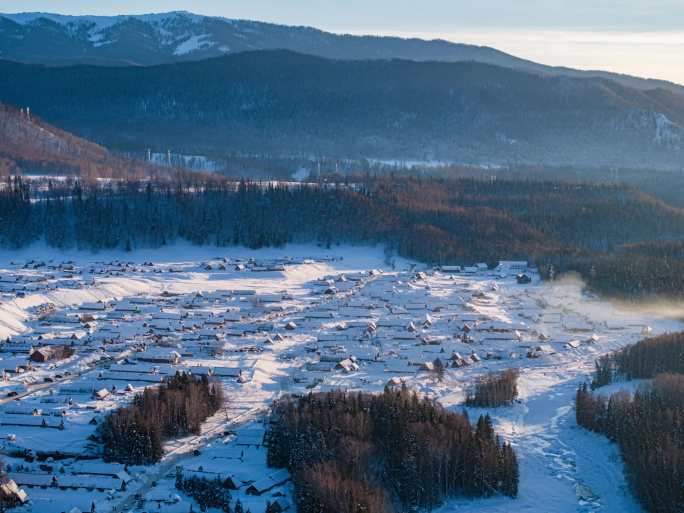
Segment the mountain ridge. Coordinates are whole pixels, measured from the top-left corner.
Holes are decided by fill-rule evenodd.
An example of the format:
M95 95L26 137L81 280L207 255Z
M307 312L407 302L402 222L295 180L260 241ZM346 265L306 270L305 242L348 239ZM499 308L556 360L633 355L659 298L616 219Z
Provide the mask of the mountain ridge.
M173 11L168 13L107 16L72 16L49 13L30 13L0 14L0 58L22 62L56 65L84 64L125 66L130 65L151 65L190 60L198 60L245 51L285 49L332 59L353 60L401 58L411 60L457 62L474 61L548 75L608 78L633 88L648 89L662 87L684 94L684 86L670 82L596 70L580 70L559 66L548 66L510 55L495 48L451 42L441 39L428 40L385 36L337 34L310 27L199 15L184 11Z
M375 158L419 160L441 160L480 165L539 164L680 169L684 147L684 97L666 89L637 90L603 78L550 77L481 63L416 62L408 60L354 61L333 60L282 50L237 53L209 60L176 63L147 67L114 67L76 66L59 68L0 61L0 72L14 79L0 82L0 100L17 105L27 105L50 121L87 138L123 151L151 149L197 155L226 155L234 151L262 155L317 155L344 158Z

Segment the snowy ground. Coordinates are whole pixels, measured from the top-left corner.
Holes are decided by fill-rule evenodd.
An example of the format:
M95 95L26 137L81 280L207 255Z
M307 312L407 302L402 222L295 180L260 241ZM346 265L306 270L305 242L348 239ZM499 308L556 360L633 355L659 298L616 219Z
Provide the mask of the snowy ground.
M191 500L174 490L175 470L235 481L240 488L232 494L254 513L261 513L267 500L291 501L290 483L280 484L258 496L246 493L251 483L267 480L276 470L267 468L261 442L263 414L274 399L283 394L340 388L380 391L390 379L405 381L408 386L438 399L449 408L461 409L466 387L482 374L515 366L521 369L519 402L510 407L489 410L498 431L515 446L521 463L520 497L451 501L442 511L505 512L640 512L628 491L617 449L602 438L579 429L574 422L573 400L577 385L587 380L597 356L639 340L648 330L657 333L682 329L678 321L627 311L585 295L577 283L541 284L532 270L532 284L518 285L513 274L481 270L470 274L448 274L400 260L387 264L381 249L346 247L324 250L310 245L258 251L180 246L162 250L115 254L59 253L37 246L28 251L0 253L0 338L10 340L0 346L0 364L5 372L0 391L0 448L14 478L28 493L32 503L23 510L50 513L77 508L88 511L93 501L98 511L143 511L188 512ZM133 393L180 369L219 376L230 400L225 409L205 423L202 435L168 442L164 461L152 467L123 469L97 460L98 446L87 439L107 412L131 400ZM66 361L26 364L31 347L67 342L73 345L77 353ZM441 382L428 367L437 358L449 365ZM23 456L24 450L39 458L30 463ZM176 351L181 361L162 361ZM94 397L93 391L109 390L107 397ZM95 476L101 476L99 486L87 485ZM486 410L470 409L472 419Z

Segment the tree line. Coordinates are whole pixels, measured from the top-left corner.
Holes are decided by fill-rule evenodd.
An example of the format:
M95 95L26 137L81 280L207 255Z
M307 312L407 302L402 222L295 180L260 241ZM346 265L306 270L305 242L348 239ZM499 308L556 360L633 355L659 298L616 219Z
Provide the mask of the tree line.
M617 378L629 380L638 379L650 379L661 373L667 373L684 374L684 332L661 335L645 339L637 343L599 358L596 362L596 369L595 376L592 382L592 389L612 383Z
M537 181L354 176L332 184L321 182L305 185L260 183L186 176L174 181L49 182L39 187L15 177L0 192L0 247L21 248L41 239L54 248L94 250L162 247L180 240L220 247L239 245L256 248L294 243L315 243L328 247L338 244L383 244L389 253L434 264L470 264L480 260L494 265L499 259L524 259L536 263L545 278L551 279L567 271L577 271L594 291L630 298L655 294L676 297L684 296L684 260L676 249L658 250L646 241L684 239L684 212L624 186Z
M103 445L103 456L104 460L136 465L152 464L159 461L163 454L162 441L191 434L200 434L202 422L221 408L223 404L223 390L219 383L210 381L206 376L196 377L186 373L177 373L158 387L149 387L135 396L131 405L117 410L107 415L98 430L99 439Z
M649 256L633 253L626 254L618 253L596 253L592 254L558 255L545 255L537 261L543 279L551 279L570 272L578 273L590 289L603 295L629 300L671 299L675 301L684 297L684 261L676 258Z
M684 508L684 374L658 374L649 386L636 391L632 398L628 392L619 392L607 398L590 392L586 383L578 389L576 399L576 420L579 425L606 436L618 445L626 466L628 478L633 491L646 510L652 513L681 513Z
M299 398L285 397L274 403L267 439L269 465L289 469L293 476L297 508L300 513L327 511L346 513L380 513L434 508L450 497L459 496L485 497L500 494L516 497L518 488L518 463L512 447L498 438L488 416L481 416L474 427L465 413L449 412L433 401L410 392L404 386L399 389L387 389L381 394L335 392L312 394Z

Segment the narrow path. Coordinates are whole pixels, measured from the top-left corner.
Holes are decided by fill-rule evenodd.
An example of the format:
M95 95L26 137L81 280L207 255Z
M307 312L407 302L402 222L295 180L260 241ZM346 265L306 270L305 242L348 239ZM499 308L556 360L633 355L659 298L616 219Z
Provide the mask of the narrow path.
M519 456L521 477L519 502L523 508L519 511L537 511L547 513L592 513L596 512L615 513L642 513L641 508L629 491L624 473L624 466L616 447L605 438L588 432L576 425L574 414L574 401L577 387L587 379L593 362L593 357L570 370L556 368L558 382L511 410L521 410L513 419L507 420L505 411L500 419L496 413L495 422L506 422L512 420L513 424L507 436L515 446ZM538 374L543 373L548 379L549 369L540 368L536 370L531 369L522 376L522 380L542 379Z
M590 374L595 356L589 355L583 360L571 363L561 362L554 366L543 366L524 369L520 379L521 391L530 391L531 395L514 406L487 410L468 408L473 420L481 413L489 412L499 433L515 447L520 467L519 496L515 499L500 497L481 499L457 499L448 503L437 513L447 513L455 510L468 512L487 513L533 512L540 513L644 513L629 491L624 472L624 466L616 446L603 437L589 432L576 425L574 414L574 401L577 388Z
M174 472L176 466L185 458L193 456L194 450L205 446L212 441L222 437L225 430L250 422L266 412L263 406L257 406L234 417L227 421L219 422L199 435L185 440L183 444L166 453L160 463L150 468L150 472L146 473L140 486L129 488L127 494L118 501L109 511L113 513L121 513L133 509L139 497L143 496L153 488L156 482ZM106 505L102 502L98 507ZM223 415L222 411L216 415Z

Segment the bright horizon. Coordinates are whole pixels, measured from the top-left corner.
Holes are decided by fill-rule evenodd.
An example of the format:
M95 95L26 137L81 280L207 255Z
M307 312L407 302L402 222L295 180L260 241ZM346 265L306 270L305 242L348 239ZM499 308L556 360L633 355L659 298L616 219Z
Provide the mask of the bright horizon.
M217 0L186 1L182 0L123 0L116 2L98 2L96 6L88 0L0 0L0 12L7 13L36 11L72 15L125 15L183 10L203 15L245 19L291 25L305 25L336 33L383 35L429 39L444 39L452 42L489 46L522 58L549 65L608 71L684 83L684 2L661 0L645 2L641 0L576 0L571 3L564 0L547 0L542 7L538 1L522 0L514 6L502 0L490 0L481 5L469 5L465 1L425 0L418 9L407 0L375 0L371 3L358 0L233 0L229 3Z

